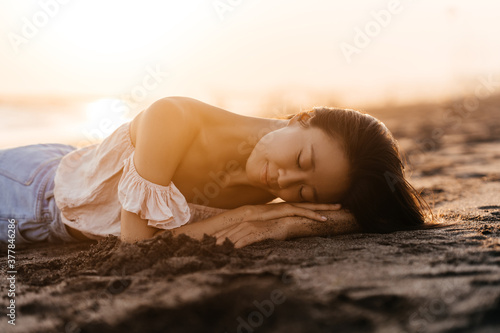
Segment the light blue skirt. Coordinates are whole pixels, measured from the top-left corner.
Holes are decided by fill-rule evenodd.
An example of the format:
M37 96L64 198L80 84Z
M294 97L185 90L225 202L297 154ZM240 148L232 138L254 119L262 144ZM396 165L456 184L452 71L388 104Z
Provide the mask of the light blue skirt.
M52 143L48 144L35 144L6 149L0 149L0 242L5 243L12 238L16 245L38 242L76 242L79 241L70 235L61 220L59 209L56 205L53 193L55 172L62 157L77 148L70 145Z

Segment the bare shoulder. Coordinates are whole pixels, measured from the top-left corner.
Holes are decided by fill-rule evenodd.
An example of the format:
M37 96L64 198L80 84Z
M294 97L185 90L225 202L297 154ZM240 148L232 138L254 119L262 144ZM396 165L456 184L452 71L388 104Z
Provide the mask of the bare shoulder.
M204 126L208 126L218 124L233 124L238 119L242 116L216 106L203 102L199 100L187 97L176 96L166 98L170 101L174 102L183 107L184 111L188 113L190 117L194 119Z
M147 126L146 122L163 122L165 125L172 124L172 121L181 122L185 125L194 126L198 125L200 121L199 117L194 114L192 107L189 107L189 103L193 103L188 98L178 97L167 97L156 101L153 103L146 109L137 114L131 122L130 131L130 135L132 143L135 148L137 137L137 132L145 133L144 127ZM149 119L146 121L141 121L145 118ZM164 134L168 135L167 130Z
M197 100L183 97L166 97L153 102L143 113L143 118L153 118L158 121L167 120L183 122L191 122L194 126L197 121L196 109L192 106Z
M135 146L134 164L137 171L142 177L154 183L162 185L168 185L176 169L182 158L198 134L201 123L196 114L188 104L190 104L180 99L173 97L166 97L155 102L149 107L138 115L133 121L131 128L131 138Z
M167 130L171 126L180 126L185 129L188 133L198 133L201 129L219 125L235 124L240 120L241 116L220 108L192 98L179 96L172 96L163 98L156 101L145 110L138 114L132 121L130 129L130 133L132 144L136 147L137 136L148 135L151 129L151 124L156 124L164 127L165 131L158 131L157 135L164 135L166 139L177 139L172 132ZM159 136L159 141L163 138Z

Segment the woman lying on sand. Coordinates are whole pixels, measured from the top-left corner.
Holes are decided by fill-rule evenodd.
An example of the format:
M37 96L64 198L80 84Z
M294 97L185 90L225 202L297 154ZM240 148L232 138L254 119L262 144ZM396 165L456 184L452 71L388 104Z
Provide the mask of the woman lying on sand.
M354 110L320 107L282 119L252 117L235 114L190 98L168 97L157 101L129 122L122 125L100 143L81 148L60 144L38 144L0 150L0 229L2 243L14 238L16 244L46 241L53 242L99 239L110 234L118 236L127 243L153 237L168 230L175 236L183 233L200 240L205 233L216 237L219 244L227 238L239 248L265 239L283 240L298 237L332 235L362 231L379 232L425 228L432 225L426 223L423 208L427 206L404 176L403 166L396 142L384 124L371 116ZM286 202L269 203L278 197Z

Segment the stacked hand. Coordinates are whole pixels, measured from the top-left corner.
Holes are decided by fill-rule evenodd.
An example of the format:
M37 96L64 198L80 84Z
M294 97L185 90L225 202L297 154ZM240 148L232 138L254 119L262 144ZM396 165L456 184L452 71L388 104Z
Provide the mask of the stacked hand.
M234 217L228 219L224 227L213 234L217 239L217 244L222 244L227 237L230 240L234 243L236 248L240 248L253 243L267 239L286 240L290 226L298 220L304 220L325 221L327 218L314 211L340 210L341 204L292 203L274 203L276 204L254 205L249 205L233 210Z

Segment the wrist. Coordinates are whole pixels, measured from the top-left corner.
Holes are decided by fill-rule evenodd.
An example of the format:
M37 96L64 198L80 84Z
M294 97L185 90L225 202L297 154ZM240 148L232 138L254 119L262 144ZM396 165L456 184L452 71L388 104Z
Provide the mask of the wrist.
M198 233L199 230L197 228L193 228L190 224L185 224L178 227L170 229L168 229L171 233L173 237L176 237L181 234L184 234L192 238L199 239L200 239Z

